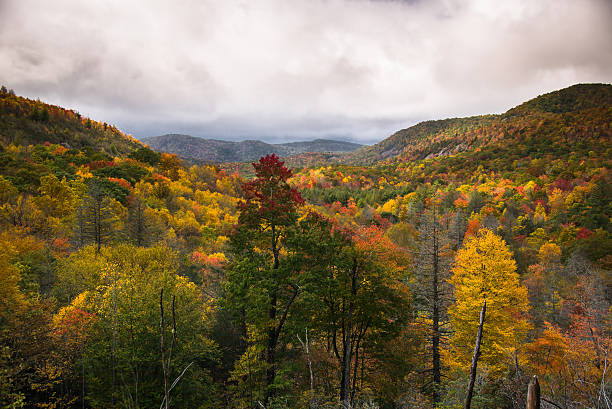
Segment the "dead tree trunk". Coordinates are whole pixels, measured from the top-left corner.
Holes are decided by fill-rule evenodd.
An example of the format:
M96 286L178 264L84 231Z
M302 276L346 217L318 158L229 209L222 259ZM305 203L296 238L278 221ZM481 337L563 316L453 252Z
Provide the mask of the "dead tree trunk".
M160 319L160 340L162 367L163 371L164 391L164 395L165 409L168 409L168 401L169 403L168 394L168 386L167 382L168 378L166 363L165 354L164 336L165 328L164 316L163 301L163 287L160 291L160 302L159 300L161 318Z
M481 343L486 311L486 299L482 307L480 314L480 318L478 330L470 372L470 381L468 387L466 399L464 409L470 409L476 375L478 359L480 355L480 347Z
M537 376L533 376L528 386L527 401L526 409L540 409L540 388Z
M303 342L301 338L297 334L296 336L298 340L304 349L306 354L308 369L309 369L310 381L310 390L312 394L314 391L314 379L310 354L310 352L308 334L308 328L306 328L305 333L305 342Z
M433 252L432 303L432 345L433 389L432 396L434 406L438 404L440 400L441 368L440 349L440 306L439 269L439 241L434 211L433 230Z
M174 385L168 387L168 379L170 374L172 355L176 338L176 329L175 306L175 296L172 297L172 336L169 350L166 359L165 346L165 329L163 301L163 287L160 291L160 342L162 363L164 387L164 399L162 403L162 407L169 408L169 395L170 391Z

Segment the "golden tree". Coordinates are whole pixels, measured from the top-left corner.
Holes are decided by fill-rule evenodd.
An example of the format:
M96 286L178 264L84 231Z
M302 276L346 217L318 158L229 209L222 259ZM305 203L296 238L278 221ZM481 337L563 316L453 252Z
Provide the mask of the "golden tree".
M520 284L515 262L509 249L502 239L487 229L481 229L478 235L471 238L461 250L457 253L450 283L454 286L455 302L448 311L454 334L450 342L450 347L446 355L446 361L452 367L465 369L469 367L472 357L475 339L479 323L479 315L485 300L487 305L481 350L480 362L486 370L496 372L502 370L509 358L515 354L518 347L525 337L530 326L525 315L529 308L526 288Z

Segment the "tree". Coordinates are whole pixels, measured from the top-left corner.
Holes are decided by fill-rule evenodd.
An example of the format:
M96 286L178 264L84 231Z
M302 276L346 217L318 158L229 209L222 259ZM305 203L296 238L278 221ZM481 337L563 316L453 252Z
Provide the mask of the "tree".
M429 323L428 340L431 344L431 383L426 385L431 385L432 402L435 407L440 400L440 391L442 376L441 351L448 334L447 326L448 322L447 310L451 290L447 282L449 275L452 256L451 243L448 236L448 231L444 229L440 222L436 204L432 203L431 209L426 210L421 218L419 226L418 251L415 258L416 264L414 292L415 296L415 302L420 310L424 312Z
M95 179L90 179L88 186L87 192L76 212L76 226L75 233L77 242L80 247L91 242L95 243L98 254L102 245L106 243L113 235L116 231L116 225L119 220L119 215L123 208L120 203L110 197L105 185L101 180Z
M39 196L35 197L33 201L42 213L43 219L37 222L41 225L40 229L48 238L52 239L56 237L67 237L69 224L65 222L71 218L77 198L74 188L65 179L59 180L53 173L40 178Z
M276 155L272 154L261 158L258 163L252 163L257 176L251 181L243 184L244 201L239 205L240 211L239 222L231 241L232 265L228 273L227 292L232 308L242 314L246 325L252 325L259 331L265 345L263 355L266 365L264 402L267 403L273 395L277 368L276 355L280 337L291 308L299 293L298 272L288 263L284 263L281 253L297 222L297 208L305 203L296 189L291 187L287 182L292 173Z
M462 249L457 253L450 283L454 286L455 303L448 310L451 324L454 330L447 356L448 363L453 367L465 369L469 367L474 336L477 332L479 321L479 312L484 302L487 302L486 323L483 330L481 350L481 361L489 371L496 372L503 370L504 364L524 339L529 328L528 322L525 316L529 308L526 289L520 284L515 262L510 251L504 241L487 229L481 229L477 235L470 238Z
M405 323L409 306L408 290L403 283L406 277L405 266L407 262L405 254L384 235L382 229L373 225L354 231L340 227L316 214L310 214L300 221L299 249L304 267L304 293L299 305L303 324L309 326L336 361L339 377L339 399L347 408L352 405L359 387L358 379L363 382L366 361L376 362L377 356L384 355L380 348L395 336Z

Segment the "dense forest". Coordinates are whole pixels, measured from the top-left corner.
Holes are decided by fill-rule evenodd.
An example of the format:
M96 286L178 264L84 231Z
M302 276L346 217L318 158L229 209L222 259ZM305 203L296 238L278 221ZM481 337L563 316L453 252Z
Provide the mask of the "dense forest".
M189 165L175 155L154 151L109 125L84 118L75 112L24 98L2 86L0 95L0 408L404 408L525 408L528 383L537 375L544 408L611 408L612 296L612 85L578 85L534 99L502 115L425 122L324 166L301 158L284 161L270 154L253 163L248 177L219 166Z

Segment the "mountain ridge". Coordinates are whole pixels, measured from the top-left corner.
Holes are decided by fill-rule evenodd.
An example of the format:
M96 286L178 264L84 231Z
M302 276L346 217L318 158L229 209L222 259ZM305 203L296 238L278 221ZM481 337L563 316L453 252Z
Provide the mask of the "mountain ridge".
M569 87L540 95L514 107L502 114L482 115L470 117L423 121L415 125L398 131L376 144L364 147L343 157L341 161L345 163L363 163L367 164L381 161L400 160L420 160L440 156L447 156L484 147L490 144L505 141L523 133L538 133L537 128L555 121L572 121L579 113L583 113L588 117L604 118L610 115L612 104L612 84L576 84Z
M349 152L364 146L357 143L324 139L317 139L310 141L303 141L278 144L271 144L258 140L246 140L238 142L215 139L208 139L182 134L166 134L158 136L142 138L141 141L154 150L176 154L180 157L212 162L243 162L256 160L265 155L274 153L283 157L307 153L330 152Z

